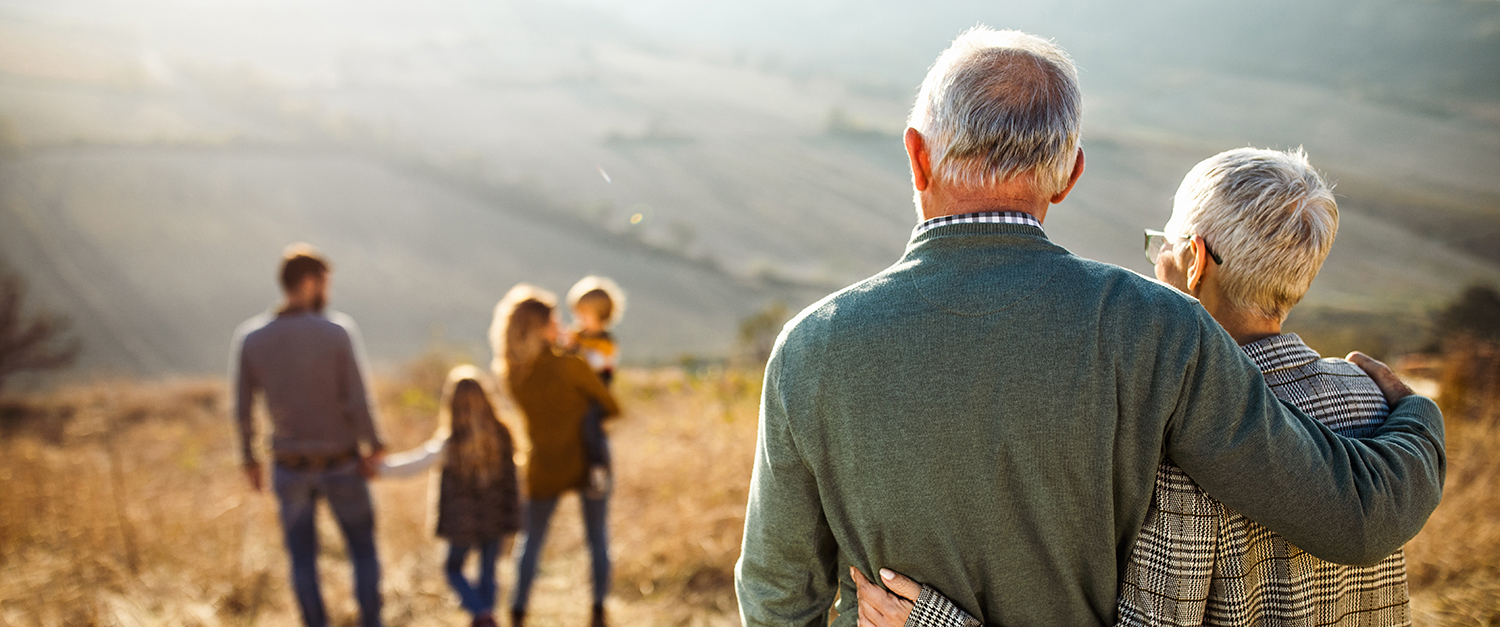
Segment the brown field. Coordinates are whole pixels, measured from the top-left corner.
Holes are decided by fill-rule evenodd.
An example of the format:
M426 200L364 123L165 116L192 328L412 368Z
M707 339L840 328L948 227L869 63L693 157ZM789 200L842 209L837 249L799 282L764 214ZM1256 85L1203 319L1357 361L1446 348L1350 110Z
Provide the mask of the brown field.
M251 494L240 473L221 380L83 385L5 405L7 429L0 450L0 625L297 625L272 494ZM737 625L731 569L738 552L754 439L758 381L735 372L695 376L676 370L624 372L618 388L628 413L613 430L618 470L611 517L612 547L616 560L611 616L620 625ZM415 479L374 483L387 624L397 626L468 624L441 575L446 546L427 532L427 480ZM568 498L558 512L532 602L533 625L586 625L588 568L576 500ZM415 445L429 437L445 364L427 360L378 385L383 423L394 450ZM352 625L356 614L342 540L325 509L320 525L324 595L336 624ZM501 595L508 595L515 576L511 560L501 560Z
M1443 501L1421 533L1406 546L1415 617L1418 625L1500 625L1500 457L1495 456L1500 450L1500 352L1497 347L1450 341L1445 362L1436 370L1441 391L1439 401L1445 413L1448 463Z
M157 382L104 382L15 399L0 408L0 625L285 625L297 623L271 495L249 493L239 473L221 380L181 380ZM628 413L613 430L618 470L611 525L617 573L610 608L617 625L737 625L732 586L754 439L758 377L742 371L661 369L624 372L618 385ZM1495 355L1470 351L1441 371L1449 420L1447 496L1424 530L1407 548L1418 625L1500 625L1500 470L1500 421L1496 421ZM377 482L378 536L384 570L385 618L393 626L466 624L440 573L444 546L426 532L426 480ZM535 625L585 624L588 570L577 507L565 502L542 564L532 611ZM428 436L445 362L433 357L378 385L385 428L394 449L416 445ZM352 625L355 612L341 540L327 517L322 520L324 593L337 624ZM502 595L507 595L514 577L509 561L502 561Z

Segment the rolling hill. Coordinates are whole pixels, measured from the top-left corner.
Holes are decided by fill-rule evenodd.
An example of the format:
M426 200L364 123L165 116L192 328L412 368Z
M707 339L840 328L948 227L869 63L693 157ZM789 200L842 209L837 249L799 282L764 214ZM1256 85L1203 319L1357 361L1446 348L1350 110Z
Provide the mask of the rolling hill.
M427 6L270 3L230 8L156 0L125 10L89 0L0 6L0 257L29 280L39 304L72 315L86 344L84 369L159 374L220 370L233 326L275 300L274 266L283 245L303 239L323 248L335 262L334 306L358 319L377 364L401 363L435 342L457 343L480 359L491 307L511 284L525 279L560 292L585 273L609 273L631 292L631 308L620 331L626 358L644 362L729 354L739 320L777 300L796 308L895 261L915 220L899 132L923 67L962 26L962 10L913 24L916 32L888 49L870 43L893 36L892 18L860 13L823 47L780 42L728 14L698 17L704 31L667 19L646 28L651 7L686 19L694 14L672 2L615 5L438 2ZM1131 54L1112 54L1096 15L1070 33L1063 18L1032 6L1019 21L1056 26L1084 69L1088 170L1077 192L1049 215L1048 234L1077 253L1149 272L1140 252L1140 228L1164 223L1180 176L1203 157L1234 146L1304 147L1338 184L1343 218L1338 244L1303 307L1419 315L1472 282L1500 279L1500 97L1450 77L1482 77L1495 64L1443 66L1421 100L1371 77L1379 58L1346 62L1347 82L1329 81L1326 66L1291 70L1297 57L1327 53L1318 46L1251 63L1224 55L1182 55L1202 37L1152 43ZM1421 64L1492 46L1495 36L1435 38L1455 23L1500 24L1496 9L1424 2L1431 49L1393 46L1394 71L1421 76ZM1379 22L1338 32L1340 42L1390 30ZM915 60L874 66L858 61L860 51ZM1187 19L1209 22L1225 17L1189 12Z

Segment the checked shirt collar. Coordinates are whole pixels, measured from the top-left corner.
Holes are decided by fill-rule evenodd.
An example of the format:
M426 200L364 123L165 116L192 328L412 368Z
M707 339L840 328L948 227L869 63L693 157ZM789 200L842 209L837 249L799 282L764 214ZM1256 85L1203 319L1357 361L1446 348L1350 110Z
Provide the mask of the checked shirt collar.
M956 215L941 216L924 221L915 227L911 237L915 237L933 228L950 224L977 223L996 223L1030 225L1042 230L1042 224L1034 216L1025 213L1005 211L999 212L980 212Z

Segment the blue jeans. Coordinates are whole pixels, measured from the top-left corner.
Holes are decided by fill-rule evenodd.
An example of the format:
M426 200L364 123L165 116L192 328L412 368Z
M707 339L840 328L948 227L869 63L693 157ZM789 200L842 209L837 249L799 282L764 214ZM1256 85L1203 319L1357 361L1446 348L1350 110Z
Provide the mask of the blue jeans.
M493 611L497 590L495 566L500 546L500 540L496 539L477 545L479 556L478 581L472 586L463 573L463 566L471 549L476 545L458 544L450 544L448 556L445 562L445 573L450 585L458 595L461 605L474 617L490 615Z
M361 626L379 627L381 623L380 569L374 539L374 517L367 481L357 472L357 464L351 463L321 471L299 471L276 466L273 475L274 490L278 498L285 543L290 556L292 585L306 627L325 627L328 621L320 591L317 567L318 541L315 523L317 501L321 498L327 500L343 534L354 571L355 595L360 606Z
M527 502L524 546L518 569L518 578L512 608L523 612L527 607L530 589L535 577L538 559L542 551L551 518L558 503L557 499L534 499ZM595 605L602 605L610 587L610 561L608 553L607 518L607 496L598 499L580 498L591 557L593 580L593 601Z

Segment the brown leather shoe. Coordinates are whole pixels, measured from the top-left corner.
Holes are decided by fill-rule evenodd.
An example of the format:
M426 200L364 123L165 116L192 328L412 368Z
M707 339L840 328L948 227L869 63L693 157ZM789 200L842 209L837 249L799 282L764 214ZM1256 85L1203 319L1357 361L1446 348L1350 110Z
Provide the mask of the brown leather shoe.
M525 610L512 609L511 614L511 627L524 627L525 617Z
M595 605L592 609L592 616L591 627L607 627L607 623L605 615L605 610L603 605Z

